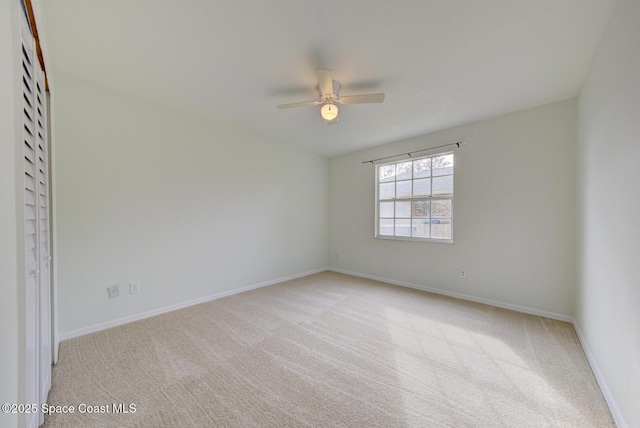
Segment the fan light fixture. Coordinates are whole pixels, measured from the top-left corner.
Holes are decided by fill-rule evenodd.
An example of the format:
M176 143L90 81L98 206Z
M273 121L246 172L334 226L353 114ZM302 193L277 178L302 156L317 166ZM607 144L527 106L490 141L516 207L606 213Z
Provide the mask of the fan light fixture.
M322 119L329 121L336 119L338 115L338 108L335 104L327 103L322 106L320 111Z

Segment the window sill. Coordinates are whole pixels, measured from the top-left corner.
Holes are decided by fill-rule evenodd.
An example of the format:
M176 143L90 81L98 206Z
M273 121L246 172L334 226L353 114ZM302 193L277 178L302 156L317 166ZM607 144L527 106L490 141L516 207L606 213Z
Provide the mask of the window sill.
M444 239L422 238L408 237L386 236L381 235L379 236L374 236L374 239L393 241L404 241L421 242L428 243L449 244L454 244L453 239Z

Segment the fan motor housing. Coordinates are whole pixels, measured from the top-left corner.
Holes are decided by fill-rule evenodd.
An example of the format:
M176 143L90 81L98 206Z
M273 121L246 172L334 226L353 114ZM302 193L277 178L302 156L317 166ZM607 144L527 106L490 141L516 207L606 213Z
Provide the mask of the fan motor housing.
M335 80L332 80L333 92L332 94L323 94L320 88L320 87L319 83L316 87L323 104L327 102L334 102L338 99L341 88L341 87L340 83Z

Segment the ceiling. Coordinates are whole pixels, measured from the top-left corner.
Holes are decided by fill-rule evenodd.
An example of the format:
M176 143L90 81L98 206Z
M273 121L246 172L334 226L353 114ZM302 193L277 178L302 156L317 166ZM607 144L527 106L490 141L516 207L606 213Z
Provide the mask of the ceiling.
M616 0L402 0L394 1L352 0L347 1L261 0L52 0L38 2L47 68L72 75L143 98L198 114L210 120L246 130L326 156L331 156L413 136L496 115L574 97L578 93L596 47L604 31ZM334 79L342 83L342 95L385 91L385 103L341 106L339 125L327 126L319 115L319 106L278 111L275 105L317 99L315 68L331 68Z

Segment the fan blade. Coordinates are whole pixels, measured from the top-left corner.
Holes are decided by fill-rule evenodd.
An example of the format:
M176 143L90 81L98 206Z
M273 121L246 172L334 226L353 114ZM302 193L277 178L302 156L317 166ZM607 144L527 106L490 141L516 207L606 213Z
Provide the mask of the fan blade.
M337 100L339 103L344 104L373 103L380 103L384 101L385 97L385 93L377 93L373 94L369 94L346 96L342 97Z
M316 73L318 80L319 85L322 95L329 95L333 94L333 82L332 75L330 70L322 69L316 69Z
M293 103L277 105L276 107L279 109L285 109L298 107L307 106L312 106L319 105L320 101L315 100L317 101L312 101Z

